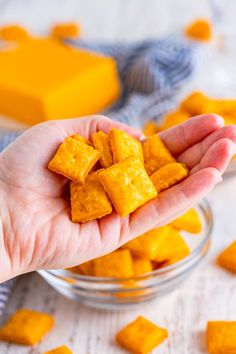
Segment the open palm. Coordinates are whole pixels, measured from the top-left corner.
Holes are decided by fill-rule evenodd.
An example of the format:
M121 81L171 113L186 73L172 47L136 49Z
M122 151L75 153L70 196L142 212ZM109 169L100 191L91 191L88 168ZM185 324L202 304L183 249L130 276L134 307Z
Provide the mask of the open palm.
M121 218L114 212L100 220L79 224L72 223L70 219L70 209L68 199L68 184L66 179L49 171L46 166L60 144L68 136L77 133L90 140L92 133L101 130L108 133L113 126L124 130L137 138L142 138L139 131L101 116L95 116L77 119L53 121L40 124L26 131L0 155L0 195L2 228L0 236L0 249L1 253L0 262L0 281L33 270L47 268L63 268L75 265L110 252L129 240L154 227L168 223L182 213L210 191L221 179L221 175L235 152L236 134L236 126L223 127L223 119L214 115L204 115L189 120L185 123L161 133L160 136L173 155L191 169L191 175L181 183L163 192L155 199L125 218Z

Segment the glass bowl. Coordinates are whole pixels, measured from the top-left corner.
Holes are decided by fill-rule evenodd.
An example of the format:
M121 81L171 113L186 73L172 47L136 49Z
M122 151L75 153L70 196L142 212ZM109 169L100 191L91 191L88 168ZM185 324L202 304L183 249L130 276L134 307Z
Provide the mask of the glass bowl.
M191 250L191 254L178 262L174 264L160 268L140 276L127 279L105 278L75 274L67 270L40 270L39 273L46 281L60 293L68 298L78 301L86 305L97 308L110 309L116 308L120 309L145 303L174 290L193 270L206 255L209 248L213 222L212 212L210 206L206 200L202 200L196 207L202 221L203 227L202 232L197 235L192 235L182 232L183 236L187 242Z

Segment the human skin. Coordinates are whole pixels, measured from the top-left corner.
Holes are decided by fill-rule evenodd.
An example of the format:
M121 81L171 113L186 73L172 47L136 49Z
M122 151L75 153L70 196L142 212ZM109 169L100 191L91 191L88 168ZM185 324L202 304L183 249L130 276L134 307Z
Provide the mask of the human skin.
M47 269L71 267L115 250L123 244L154 227L160 226L170 222L210 192L217 183L221 180L221 176L236 151L236 126L223 127L224 123L223 119L216 115L209 114L192 118L180 125L160 133L160 137L174 156L181 162L185 163L190 168L190 176L179 184L161 193L154 199L125 218L120 218L115 212L99 220L94 220L83 224L73 223L70 219L70 208L68 198L68 181L64 177L47 170L48 163L60 145L66 137L77 133L90 140L93 133L101 130L107 133L114 127L124 130L138 139L142 137L140 131L108 119L102 116L94 116L76 119L45 122L27 130L0 154L0 282L24 273L40 269Z

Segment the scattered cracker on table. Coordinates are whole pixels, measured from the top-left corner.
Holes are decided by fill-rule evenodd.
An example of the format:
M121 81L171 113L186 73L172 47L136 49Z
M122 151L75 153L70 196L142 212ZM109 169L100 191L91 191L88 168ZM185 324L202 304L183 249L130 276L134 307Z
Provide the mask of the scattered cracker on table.
M141 162L138 158L132 156L118 163L99 173L99 178L102 183L104 188L108 194L118 214L122 217L124 217L131 213L138 208L157 196L157 193L155 188L147 174Z
M52 37L59 38L57 39L73 38L77 38L80 34L80 28L78 24L74 22L69 22L67 23L59 23L53 26L51 33Z
M148 175L150 175L163 166L170 163L176 162L174 158L161 140L157 134L150 136L147 140L144 141L143 146L143 150L145 167L147 171Z
M113 163L113 158L110 144L109 140L108 135L101 131L98 132L93 134L92 137L92 141L95 148L96 149L101 153L100 162L102 167L106 168L110 167Z
M129 250L118 250L102 257L96 258L98 259L93 260L94 274L95 276L100 277L107 277L124 278L128 278L133 276L134 274L132 257Z
M39 342L52 327L54 324L54 319L49 314L34 311L25 309L19 309L12 315L8 321L0 330L0 340L16 343L18 344L33 345Z
M197 19L190 24L185 30L185 32L186 36L192 39L200 41L209 41L211 40L213 36L212 29L210 22L206 19L202 18L198 19Z
M171 225L175 228L179 230L181 230L194 234L200 233L202 230L202 223L199 215L197 211L193 208L191 208L185 213L181 216L172 222Z
M218 257L218 261L219 265L228 270L234 273L236 273L236 241L235 241L229 245Z
M207 349L209 354L236 354L236 321L209 321L207 325L206 338L207 345Z
M16 42L28 39L30 36L26 29L23 27L19 25L8 25L0 28L0 38L7 41L16 41Z
M86 177L92 168L99 159L101 155L98 151L88 144L86 143L85 139L78 135L71 137L67 137L61 145L52 159L49 163L48 168L53 171L66 177L71 180L75 182L84 182Z
M188 170L183 164L175 162L176 163L170 163L163 166L153 173L150 177L157 190L158 193L171 187L176 184L180 182L188 176Z
M59 347L54 349L46 352L43 354L72 354L72 351L66 346L61 346Z
M113 155L114 163L118 163L118 162L122 161L131 156L135 156L140 159L140 160L143 164L143 155L142 144L136 139L124 132L124 131L113 128L110 132L109 134L109 138Z
M71 217L73 222L78 222L83 223L92 220L100 218L111 213L112 211L112 206L108 196L103 187L98 177L102 170L98 170L88 175L86 179L84 184L72 182L70 183L71 203Z
M116 338L118 344L132 353L141 354L145 354L149 353L156 347L162 343L168 336L167 330L159 327L145 318L141 316L136 319L136 320L124 327L121 331L117 333Z

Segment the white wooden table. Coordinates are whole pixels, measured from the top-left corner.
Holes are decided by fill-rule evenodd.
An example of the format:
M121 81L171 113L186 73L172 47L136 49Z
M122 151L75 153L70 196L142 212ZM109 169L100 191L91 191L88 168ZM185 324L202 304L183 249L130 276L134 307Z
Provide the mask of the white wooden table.
M56 326L40 345L34 348L22 347L0 343L0 354L39 354L54 347L65 344L71 348L74 354L118 354L124 352L114 344L114 335L121 327L139 315L143 315L169 330L169 339L153 353L168 354L195 354L206 353L204 333L207 320L236 320L236 277L228 273L216 266L215 259L219 251L229 243L236 238L235 204L236 200L236 176L227 179L216 188L209 197L214 213L215 224L212 246L207 258L177 290L171 294L139 309L125 312L109 311L105 312L84 307L59 295L36 274L24 276L18 281L1 321L6 318L19 307L25 307L52 313L56 321ZM186 23L197 16L208 15L207 1L203 0L194 3L187 0L130 0L125 2L121 0L0 0L0 24L20 21L36 33L46 33L52 22L75 19L83 25L85 36L90 38L123 39L134 39L155 36ZM9 125L9 121L1 119L0 126Z

